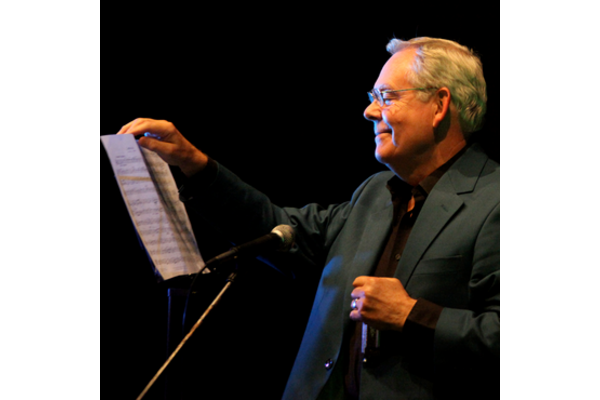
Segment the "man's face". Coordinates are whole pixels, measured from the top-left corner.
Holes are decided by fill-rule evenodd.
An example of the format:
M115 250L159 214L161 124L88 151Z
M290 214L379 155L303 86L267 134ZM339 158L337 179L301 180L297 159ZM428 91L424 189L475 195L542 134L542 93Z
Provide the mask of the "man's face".
M433 100L422 102L416 97L418 91L395 92L382 97L394 98L382 106L376 101L369 105L364 113L365 118L374 122L374 127L376 147L375 155L379 162L385 164L404 179L402 172L414 170L430 156L435 146L433 122L434 113ZM406 73L409 69L415 54L415 49L407 49L393 55L384 66L374 87L381 91L407 89L415 88L406 79Z

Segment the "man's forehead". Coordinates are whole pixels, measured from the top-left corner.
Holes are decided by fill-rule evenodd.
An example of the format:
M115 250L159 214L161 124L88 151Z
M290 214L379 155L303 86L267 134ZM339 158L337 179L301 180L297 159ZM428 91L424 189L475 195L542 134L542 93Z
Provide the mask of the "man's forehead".
M378 79L374 87L380 90L390 90L397 89L406 84L406 73L410 67L414 58L416 50L413 48L408 48L392 55L384 65L381 71Z

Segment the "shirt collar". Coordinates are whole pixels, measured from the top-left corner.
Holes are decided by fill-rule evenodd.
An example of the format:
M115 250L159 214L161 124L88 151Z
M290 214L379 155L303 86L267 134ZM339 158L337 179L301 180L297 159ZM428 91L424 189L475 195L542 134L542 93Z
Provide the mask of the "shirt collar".
M416 188L414 188L395 175L388 181L387 186L393 196L401 195L406 192L410 192L414 189L419 189L427 195L431 192L433 188L441 178L450 168L465 152L468 146L466 146L462 149L448 161L422 180Z

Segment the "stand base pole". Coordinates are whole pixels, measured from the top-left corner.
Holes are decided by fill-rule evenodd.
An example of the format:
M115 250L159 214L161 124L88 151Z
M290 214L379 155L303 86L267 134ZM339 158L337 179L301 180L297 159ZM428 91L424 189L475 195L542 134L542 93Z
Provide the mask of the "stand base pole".
M179 351L200 325L208 314L217 304L220 300L222 296L225 292L231 285L237 272L233 272L229 277L226 284L218 295L204 313L190 330L170 356L137 398L136 400L141 400L153 385L174 358Z

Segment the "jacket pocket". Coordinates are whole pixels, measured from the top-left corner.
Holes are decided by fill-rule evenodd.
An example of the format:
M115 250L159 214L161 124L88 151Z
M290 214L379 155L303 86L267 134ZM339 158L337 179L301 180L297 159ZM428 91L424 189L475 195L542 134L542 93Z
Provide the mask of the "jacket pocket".
M420 261L414 271L414 275L428 274L455 273L465 269L464 260L463 255L454 255L456 256L451 256L439 258L424 259Z
M469 298L469 283L470 269L462 255L448 257L427 259L422 260L415 269L412 276L407 284L406 289L411 297L417 298L422 297L443 307L465 308L468 304Z

